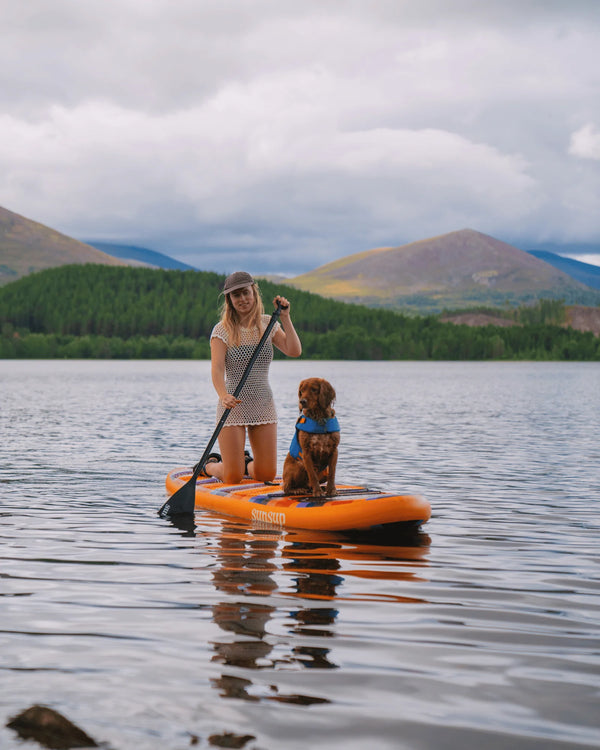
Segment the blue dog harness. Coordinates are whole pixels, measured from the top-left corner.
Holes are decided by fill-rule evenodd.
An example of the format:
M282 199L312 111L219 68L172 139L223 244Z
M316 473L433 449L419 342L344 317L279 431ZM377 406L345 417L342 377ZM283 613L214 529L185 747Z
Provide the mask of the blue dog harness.
M294 459L302 459L302 452L298 437L298 431L301 431L318 434L324 434L340 431L339 423L336 417L329 418L324 422L320 422L308 417L301 415L296 424L296 430L290 446L289 452Z

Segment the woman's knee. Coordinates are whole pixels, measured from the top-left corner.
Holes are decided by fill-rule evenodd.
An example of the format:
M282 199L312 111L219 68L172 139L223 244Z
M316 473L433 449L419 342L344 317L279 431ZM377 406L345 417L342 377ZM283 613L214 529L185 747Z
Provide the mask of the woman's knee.
M259 481L272 481L276 474L276 464L277 456L276 454L277 428L276 424L267 424L265 425L258 425L249 429L249 436L254 458L251 468L253 478Z
M222 459L222 482L229 484L236 484L240 483L244 473L243 449L245 440L245 428L238 426L230 426L223 429L219 437L219 443Z
M229 471L225 468L223 479L224 484L240 484L243 478L242 474L236 471Z
M276 462L269 460L268 461L260 460L255 457L253 464L251 468L253 478L262 482L272 481L276 474Z

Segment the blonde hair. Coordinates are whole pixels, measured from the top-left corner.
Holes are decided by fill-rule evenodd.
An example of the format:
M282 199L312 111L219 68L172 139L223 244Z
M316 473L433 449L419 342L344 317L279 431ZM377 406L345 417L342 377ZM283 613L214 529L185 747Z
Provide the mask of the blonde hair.
M221 310L221 321L225 328L230 346L239 346L241 341L241 322L238 314L231 301L229 292L227 293ZM249 328L257 328L259 335L263 333L262 316L264 313L264 307L261 294L257 283L251 285L254 295L254 308L249 323Z

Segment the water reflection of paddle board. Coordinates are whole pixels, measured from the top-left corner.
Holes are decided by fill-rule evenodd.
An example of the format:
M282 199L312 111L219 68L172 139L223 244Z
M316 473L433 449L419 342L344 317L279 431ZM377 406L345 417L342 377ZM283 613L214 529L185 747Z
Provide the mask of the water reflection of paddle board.
M247 478L237 485L227 485L210 478L199 478L196 483L195 496L195 508L216 511L223 514L274 527L330 531L410 529L417 528L431 517L430 503L420 496L395 494L352 485L336 484L338 495L332 498L319 499L308 496L287 496L283 493L280 478L272 484L259 483ZM171 496L192 477L192 468L175 468L166 476L166 490Z

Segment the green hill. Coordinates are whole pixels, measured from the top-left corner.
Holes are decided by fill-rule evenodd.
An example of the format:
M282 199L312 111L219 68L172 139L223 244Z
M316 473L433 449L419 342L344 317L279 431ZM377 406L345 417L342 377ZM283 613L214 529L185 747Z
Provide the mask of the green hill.
M0 323L42 334L119 336L125 338L137 335L162 335L207 338L218 319L223 298L220 294L225 276L211 272L165 270L141 268L114 268L90 265L60 267L29 275L0 289ZM396 331L399 321L411 320L391 311L379 311L329 300L307 292L286 289L293 304L295 324L306 333L326 333L345 324L363 328L370 326L374 333L388 333ZM272 299L283 290L281 286L261 278L260 285L266 311L272 311Z
M501 306L527 303L543 298L560 298L570 303L593 304L600 302L600 294L558 269L526 252L474 230L467 229L397 247L374 249L346 257L289 280L290 284L331 298L373 306L429 312L483 305Z
M219 294L225 276L207 272L158 270L142 268L119 268L89 264L57 267L29 275L0 288L0 358L209 358L209 334L218 318ZM493 325L478 328L441 322L436 316L408 316L392 311L333 301L305 291L289 289L294 322L302 340L305 359L561 359L600 360L600 340L592 334L559 327L556 323L563 312L559 303L527 309L527 324L508 327ZM261 279L260 284L267 311L272 309L271 300L283 287Z
M0 207L0 285L8 283L33 272L62 265L77 263L91 263L118 266L126 266L125 262L58 232L48 227Z

